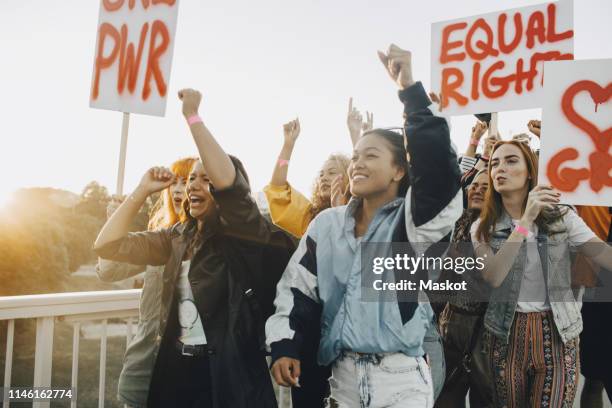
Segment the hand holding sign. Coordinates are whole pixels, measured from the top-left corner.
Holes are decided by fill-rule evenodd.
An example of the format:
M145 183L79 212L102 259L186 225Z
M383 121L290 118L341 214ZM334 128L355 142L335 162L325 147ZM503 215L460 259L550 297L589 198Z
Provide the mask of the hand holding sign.
M391 44L386 54L381 51L378 51L379 58L385 67L393 81L397 83L400 89L406 89L414 83L412 72L411 52L400 48L394 44Z
M556 204L558 204L560 195L557 191L556 193L551 186L542 185L538 185L531 191L529 193L525 210L522 217L522 221L526 222L530 226L534 223L539 214L545 209L553 210Z
M183 89L178 92L178 98L183 102L182 109L183 115L187 118L193 115L197 115L202 96L200 92L196 90L187 88L188 89Z

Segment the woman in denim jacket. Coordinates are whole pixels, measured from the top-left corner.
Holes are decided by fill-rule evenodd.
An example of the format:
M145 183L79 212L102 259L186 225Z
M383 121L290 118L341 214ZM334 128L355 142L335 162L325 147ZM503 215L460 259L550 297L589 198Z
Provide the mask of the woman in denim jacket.
M612 249L600 240L572 210L558 208L560 194L549 186L537 185L537 158L528 145L515 141L497 142L493 150L489 166L489 187L480 219L472 225L472 238L476 255L484 259L483 277L494 288L485 317L485 325L490 339L488 343L495 384L496 406L513 407L572 407L578 380L578 336L582 328L580 304L571 288L569 247L574 247L598 264L609 268L612 264Z

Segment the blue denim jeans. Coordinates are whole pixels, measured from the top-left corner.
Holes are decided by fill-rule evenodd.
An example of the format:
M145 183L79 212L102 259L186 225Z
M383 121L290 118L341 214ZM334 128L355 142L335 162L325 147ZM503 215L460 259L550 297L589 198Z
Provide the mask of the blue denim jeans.
M352 352L345 352L334 363L332 367L332 376L329 381L331 392L329 406L341 408L431 408L433 404L433 387L430 369L423 357L413 357L400 353L365 354Z

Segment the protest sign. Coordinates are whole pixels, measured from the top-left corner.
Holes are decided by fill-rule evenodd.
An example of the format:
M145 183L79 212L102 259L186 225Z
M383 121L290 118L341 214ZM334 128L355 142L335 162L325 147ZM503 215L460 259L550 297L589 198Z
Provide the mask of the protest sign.
M90 107L127 112L161 116L165 114L166 99L170 75L178 9L178 0L101 0L90 100Z
M541 107L543 94L542 83L543 61L573 59L573 0L562 0L558 2L508 10L452 20L432 24L431 72L432 90L442 96L442 107L448 115L472 114Z
M539 182L550 185L562 193L561 202L568 204L602 206L612 206L612 156L611 152L612 136L612 59L594 60L547 62L544 69L545 75L544 91L545 97L543 109L541 143L539 170Z

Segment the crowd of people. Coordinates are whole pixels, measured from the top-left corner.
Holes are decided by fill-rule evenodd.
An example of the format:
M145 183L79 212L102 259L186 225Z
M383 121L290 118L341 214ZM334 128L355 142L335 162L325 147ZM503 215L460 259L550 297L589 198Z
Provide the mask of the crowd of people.
M114 282L145 271L138 331L128 348L119 380L118 398L128 407L167 407L262 408L278 406L272 383L291 388L293 408L334 407L463 407L469 394L470 407L573 407L581 370L586 379L582 397L583 407L600 407L603 388L612 397L612 354L606 348L611 337L603 326L610 304L593 302L581 309L584 287L594 288L612 268L611 217L608 207L574 207L559 205L559 193L548 185L538 185L538 152L533 150L527 132L504 141L490 128L491 114L478 115L466 151L459 156L452 143L448 120L439 109L439 95L429 94L413 76L411 52L392 45L378 56L396 86L403 109L404 127L375 129L370 112L364 118L350 100L347 119L353 155L331 154L316 175L310 200L289 183L288 172L301 125L298 118L283 125L284 141L265 192L271 214L264 216L251 196L248 175L240 160L226 153L198 114L202 94L189 88L179 92L182 110L199 155L146 171L135 191L109 208L109 218L96 240L99 278ZM469 256L483 260L483 269L460 273L422 268L411 274L396 270L386 276L388 280L430 279L466 282L467 290L436 293L424 289L365 299L362 294L367 267L361 249L375 244L387 256L393 255L392 243L402 243L410 257L434 253L444 257ZM147 232L128 232L129 224L149 195L163 191ZM540 138L541 123L535 119L526 125L530 133Z

